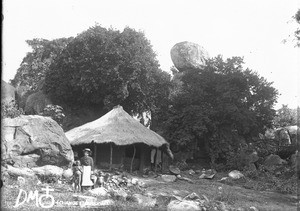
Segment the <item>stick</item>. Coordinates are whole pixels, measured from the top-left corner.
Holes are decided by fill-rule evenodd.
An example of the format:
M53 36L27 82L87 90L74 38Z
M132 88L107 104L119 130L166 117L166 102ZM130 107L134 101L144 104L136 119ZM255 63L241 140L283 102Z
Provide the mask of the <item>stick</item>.
M112 155L113 151L112 142L110 145L110 165L109 170L113 169L112 168Z
M130 173L132 173L132 168L135 155L136 151L135 145L133 145L134 147L134 151L133 156L131 162Z

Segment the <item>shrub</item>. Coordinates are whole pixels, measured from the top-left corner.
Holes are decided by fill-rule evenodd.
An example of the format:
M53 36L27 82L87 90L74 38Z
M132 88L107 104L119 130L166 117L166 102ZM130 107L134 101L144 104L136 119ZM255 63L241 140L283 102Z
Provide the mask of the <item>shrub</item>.
M14 100L13 101L7 102L2 102L1 105L1 114L2 118L14 118L19 116L23 114L24 114L23 110L17 106Z
M63 112L63 108L62 107L58 105L53 105L51 104L46 106L41 114L43 116L48 116L52 118L54 120L61 126L62 126L63 120L65 116Z

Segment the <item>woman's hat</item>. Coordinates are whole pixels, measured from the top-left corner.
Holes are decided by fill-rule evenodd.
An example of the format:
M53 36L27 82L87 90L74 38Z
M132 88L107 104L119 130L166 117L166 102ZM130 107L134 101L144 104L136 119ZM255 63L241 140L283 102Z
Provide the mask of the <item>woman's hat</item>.
M88 148L86 148L82 151L85 152L86 151L90 152L92 151Z

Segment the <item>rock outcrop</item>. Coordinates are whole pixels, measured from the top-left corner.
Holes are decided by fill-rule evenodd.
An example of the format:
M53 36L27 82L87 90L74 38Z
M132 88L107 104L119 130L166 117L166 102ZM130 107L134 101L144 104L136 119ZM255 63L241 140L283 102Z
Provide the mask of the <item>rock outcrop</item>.
M2 80L1 83L1 98L2 102L10 102L15 100L15 95L16 89L14 87Z
M184 41L186 42L181 42L174 45L171 50L171 58L173 62L175 67L181 72L187 69L201 69L206 63L206 61L209 57L208 53L204 48L197 44L190 42Z
M50 117L36 116L31 115L27 116L22 115L13 119L7 118L2 120L2 124L1 151L2 149L1 157L3 161L15 167L33 167L47 165L54 165L62 167L70 165L74 158L72 149L69 142L64 133L63 129L53 120Z
M47 95L45 95L42 91L38 91L38 92L32 94L28 96L28 97L26 101L25 108L25 113L28 114L32 115L36 114L40 114L47 105L52 104L51 100L49 99Z

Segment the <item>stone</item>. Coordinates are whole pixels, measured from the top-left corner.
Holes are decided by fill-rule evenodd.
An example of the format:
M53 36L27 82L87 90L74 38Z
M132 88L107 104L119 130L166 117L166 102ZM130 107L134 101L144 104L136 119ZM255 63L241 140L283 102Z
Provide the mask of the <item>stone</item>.
M194 192L188 195L183 199L187 200L193 200L200 199L200 196Z
M181 210L188 211L200 211L201 209L197 202L189 200L184 200L180 201L178 200L174 200L170 202L167 207L167 211L183 211Z
M131 184L136 185L138 184L138 179L136 178L132 178L131 183Z
M11 175L21 176L26 177L34 177L35 175L34 171L28 168L17 168L10 165L7 165L7 169L6 169L8 174Z
M270 155L266 158L264 162L264 166L271 167L284 164L286 163L286 161L282 159L277 155L272 154Z
M144 207L154 207L156 204L156 200L157 199L146 196L144 196L140 194L133 194L133 197L134 201L138 202L138 204Z
M215 176L216 172L214 169L210 169L208 170L202 170L202 173L199 177L199 179L211 179Z
M169 171L175 175L179 175L181 171L180 170L179 168L171 165L170 167L169 165Z
M127 192L124 190L120 188L121 189L113 190L112 189L112 193L115 197L120 198L124 200L126 200L126 199L128 196Z
M194 175L195 173L195 171L191 169L188 171L189 176L190 175Z
M73 175L73 170L71 168L67 168L69 169L64 170L62 176L67 179L71 178Z
M244 176L241 172L237 170L232 170L234 171L231 171L228 175L230 178L234 180L239 179L244 177Z
M3 119L2 124L2 128L1 155L2 161L12 160L14 164L13 165L17 167L31 167L49 165L54 165L62 167L66 166L70 166L74 158L72 149L70 144L64 133L63 129L53 120L49 117L46 117L34 115L22 115L14 119L8 118Z
M62 178L63 172L64 170L61 168L57 166L51 165L47 165L40 167L36 167L32 168L32 170L36 175L47 176L55 176L60 178L61 176Z
M218 181L224 181L228 179L230 177L223 177Z
M45 94L41 90L28 96L27 101L26 99L25 110L25 114L30 115L37 115L43 112L44 108L48 105L52 104L52 103L48 96Z
M172 47L171 52L170 51L172 61L175 67L181 72L182 72L187 69L199 69L204 68L202 67L206 65L206 62L209 58L208 52L201 46L195 43L184 41L186 42L181 42L176 44Z
M252 206L250 207L250 211L259 211L256 207Z
M162 175L161 177L163 181L168 182L172 182L176 181L176 176L174 175Z
M92 189L87 192L91 193L93 195L99 196L106 197L110 195L107 190L103 187L99 187L99 188Z

